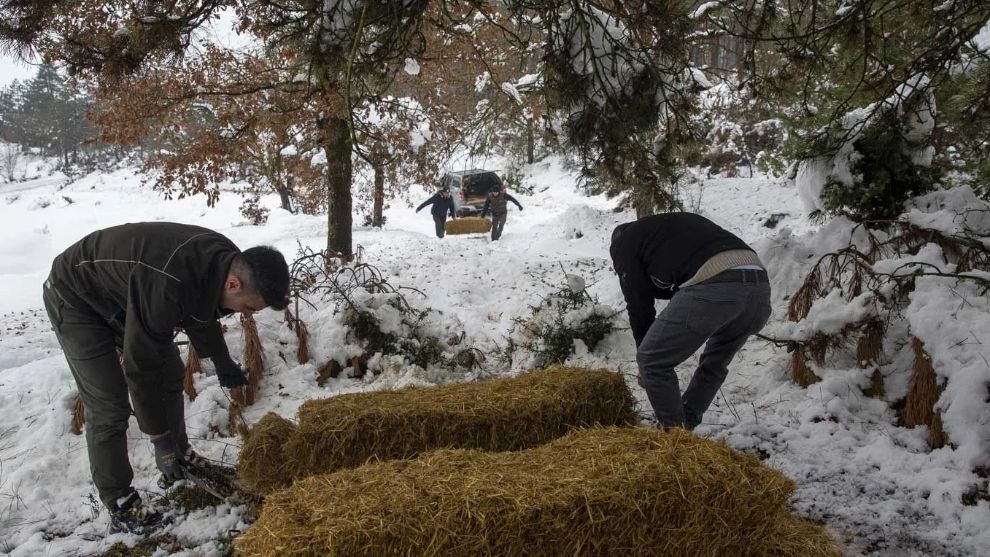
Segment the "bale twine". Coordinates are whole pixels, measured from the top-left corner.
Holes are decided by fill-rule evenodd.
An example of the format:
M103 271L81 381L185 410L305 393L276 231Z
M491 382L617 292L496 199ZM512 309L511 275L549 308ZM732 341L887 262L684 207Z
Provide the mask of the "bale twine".
M463 217L445 222L445 230L447 234L487 233L491 230L492 224L489 219L480 217Z
M246 557L281 556L410 555L436 556L517 555L565 556L590 555L693 557L701 555L836 557L840 556L824 529L790 514L788 500L796 488L792 481L755 458L679 429L665 434L649 428L609 428L582 429L544 446L523 451L495 453L466 450L441 450L422 454L415 460L378 463L305 479L269 497L258 520L234 543L238 554Z
M248 489L261 493L267 493L284 485L282 478L286 473L287 463L283 448L286 442L297 430L295 424L270 411L249 430L241 449L238 473L241 483Z
M294 479L361 465L368 461L410 458L422 452L439 448L466 448L497 451L530 448L560 437L573 428L594 425L631 425L639 422L634 400L621 375L610 371L559 367L523 374L517 377L423 388L410 388L393 391L347 394L327 399L307 401L299 410L298 429L285 444L284 450L288 460L286 474L279 478L270 478L271 485L278 481L287 486ZM253 466L253 456L242 450L240 467Z

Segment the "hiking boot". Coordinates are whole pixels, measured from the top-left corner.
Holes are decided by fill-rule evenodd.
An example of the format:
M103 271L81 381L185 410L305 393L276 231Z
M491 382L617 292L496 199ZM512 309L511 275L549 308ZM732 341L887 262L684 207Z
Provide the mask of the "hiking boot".
M168 524L163 514L144 505L137 491L132 490L129 494L119 498L109 507L110 515L110 533L129 533L144 536L156 532Z

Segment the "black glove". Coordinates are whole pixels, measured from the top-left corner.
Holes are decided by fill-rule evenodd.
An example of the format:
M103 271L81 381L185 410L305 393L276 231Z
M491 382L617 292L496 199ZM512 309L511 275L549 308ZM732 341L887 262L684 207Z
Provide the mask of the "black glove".
M150 439L154 447L156 464L159 469L168 481L173 481L185 478L182 459L171 432L167 432L163 434Z
M224 358L216 358L214 362L218 379L221 386L229 389L241 387L247 384L248 380L240 366L235 363L231 358L228 357Z

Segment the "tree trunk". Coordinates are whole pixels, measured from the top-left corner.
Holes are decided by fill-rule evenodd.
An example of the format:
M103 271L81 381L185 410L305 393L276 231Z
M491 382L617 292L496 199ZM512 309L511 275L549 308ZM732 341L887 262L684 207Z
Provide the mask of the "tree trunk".
M526 124L527 156L527 163L532 165L535 161L534 153L535 149L535 141L534 136L533 123L531 119L527 119Z
M281 208L291 213L294 212L292 207L291 200L288 189L283 189L281 188L277 190L280 197Z
M385 168L382 161L376 158L373 166L374 170L373 210L372 223L373 227L382 228L384 221L383 215L384 197Z
M638 219L655 214L655 208L652 202L641 197L634 202L636 213L636 218Z
M352 240L352 208L351 185L352 179L351 142L347 119L338 117L320 118L316 124L320 130L320 141L327 160L326 175L328 203L328 217L327 248L330 254L336 254L349 258L353 255Z

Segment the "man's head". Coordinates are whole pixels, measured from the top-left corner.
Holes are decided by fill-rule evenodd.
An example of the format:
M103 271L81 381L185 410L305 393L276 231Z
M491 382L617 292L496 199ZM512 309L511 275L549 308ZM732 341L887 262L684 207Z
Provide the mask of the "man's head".
M289 286L290 281L288 267L284 258L280 252L269 246L257 246L244 251L237 255L231 265L225 282L221 299L221 307L247 315L268 307L280 310L285 308L288 302Z
M450 192L448 187L444 187L440 189L440 193L442 197L446 198L450 196Z
M492 186L490 191L492 195L499 195L504 189L504 187L499 185L495 185L497 186Z

